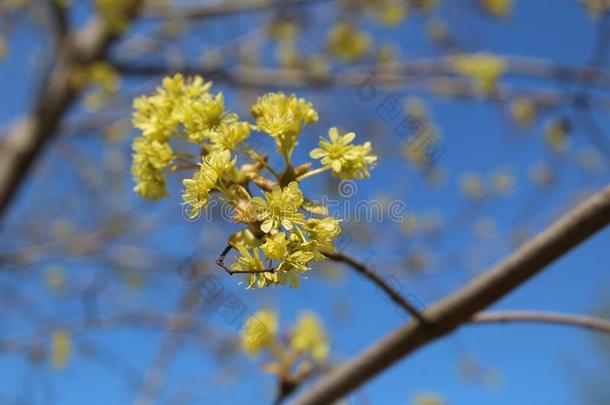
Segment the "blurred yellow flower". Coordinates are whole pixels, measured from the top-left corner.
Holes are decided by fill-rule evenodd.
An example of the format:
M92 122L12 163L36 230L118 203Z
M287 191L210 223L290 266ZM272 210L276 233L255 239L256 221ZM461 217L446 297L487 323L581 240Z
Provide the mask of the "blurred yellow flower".
M367 33L356 30L349 22L339 22L332 27L327 38L327 46L331 54L341 59L348 61L354 61L364 57L371 47L371 38Z
M507 17L510 13L512 9L513 5L513 0L482 0L481 4L484 10L491 15L498 18L502 18Z
M325 332L317 316L311 312L303 312L300 316L297 324L291 336L291 347L298 353L308 353L315 361L323 361L328 357L329 349L329 343Z
M70 355L72 345L71 340L69 333L65 330L56 330L52 332L51 343L51 363L52 367L56 370L60 370L65 368L68 362Z
M241 346L246 353L251 356L255 356L261 349L269 347L274 340L278 329L277 314L275 311L269 310L260 310L248 319L241 331Z
M475 88L481 95L489 95L495 90L497 81L502 74L506 71L507 67L506 62L501 58L491 54L482 53L476 54L463 54L452 57L451 61L451 65L454 71L473 80Z

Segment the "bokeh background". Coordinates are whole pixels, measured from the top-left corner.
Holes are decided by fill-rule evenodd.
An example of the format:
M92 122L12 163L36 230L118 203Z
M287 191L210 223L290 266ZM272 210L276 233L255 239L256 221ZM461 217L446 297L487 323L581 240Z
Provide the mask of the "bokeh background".
M201 74L226 96L226 105L245 119L255 98L271 89L292 92L313 102L321 120L304 128L294 160L302 164L330 126L356 132L360 141L371 141L379 159L370 179L353 182L348 196L329 174L302 181L307 196L338 201L337 216L345 218L339 247L367 263L422 309L476 277L610 179L609 90L610 22L605 1L533 0L378 1L192 2L148 1L92 70L84 66L71 72L80 83L79 93L45 143L2 216L0 236L0 404L217 403L272 403L278 378L264 369L265 357L250 358L239 348L239 331L247 317L266 307L277 310L281 330L288 331L301 311L314 311L325 327L331 347L327 368L349 359L409 319L370 282L342 264L326 262L316 266L298 288L279 287L248 290L239 276L230 277L213 263L236 228L214 208L210 219L186 220L180 199L182 173L170 176L170 197L154 203L135 195L130 171L131 143L138 132L131 127L132 98L153 91L164 76L177 72ZM469 325L409 356L348 397L353 404L425 404L425 395L436 397L434 404L610 404L610 340L594 332L540 324ZM45 104L43 83L57 56L59 37L54 9L58 6L74 32L113 6L111 1L3 1L0 5L0 115L3 137L42 95ZM606 229L497 304L494 309L533 309L610 316L608 257L610 234ZM454 55L483 53L507 65L485 92L472 77L454 70ZM237 314L210 298L182 271L193 266L239 303ZM416 117L426 138L435 140L436 149L429 156L406 142L395 129L406 117ZM354 217L353 208L357 201L400 209L376 222ZM271 164L281 164L269 139L257 134L261 150L268 150ZM175 326L186 317L191 324L186 330Z

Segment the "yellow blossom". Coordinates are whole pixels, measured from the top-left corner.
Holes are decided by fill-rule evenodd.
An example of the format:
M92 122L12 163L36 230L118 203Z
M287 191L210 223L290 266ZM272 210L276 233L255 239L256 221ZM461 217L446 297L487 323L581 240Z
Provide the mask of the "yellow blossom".
M327 217L322 219L312 218L308 219L306 224L310 237L317 242L317 248L322 251L328 252L332 252L334 249L333 241L341 234L340 221L331 217Z
M156 169L162 169L168 166L172 161L174 157L172 148L167 143L163 143L156 140L150 141L145 138L136 138L133 143L133 148L134 152L133 157L134 164L149 164Z
M60 370L66 367L68 362L71 350L71 340L70 336L67 331L63 330L56 330L52 333L51 342L51 363L52 367L56 370Z
M408 6L407 2L400 0L395 0L381 5L381 9L379 13L379 17L383 24L387 26L392 27L398 25L405 20L408 15Z
M112 30L116 32L120 32L126 29L129 23L129 14L136 5L134 0L95 0L95 4L98 12L103 20L110 28Z
M251 128L249 123L241 121L236 121L232 122L229 120L223 120L217 127L215 131L210 131L210 140L212 143L212 149L221 149L233 150L250 135Z
M419 393L413 397L412 402L411 400L412 405L445 405L446 403L443 397L435 393Z
M308 353L314 360L319 361L325 360L328 356L329 350L329 343L325 331L316 315L310 312L304 312L300 314L298 322L291 336L291 347L298 353Z
M533 122L536 117L537 112L535 103L527 98L516 98L510 105L510 110L511 116L513 120L519 127L524 128L529 127Z
M258 129L270 135L275 141L278 148L278 153L285 156L290 156L296 144L297 139L302 129L303 124L308 124L318 121L318 116L311 103L302 98L298 98L293 94L287 97L284 93L278 92L276 93L268 93L258 98L256 102L252 107L251 112L256 121Z
M475 173L471 172L467 172L462 175L460 179L460 186L463 193L468 197L472 199L477 199L481 198L484 194L484 187L481 178Z
M268 233L273 229L277 229L281 226L288 230L292 229L294 224L302 224L304 220L303 214L298 212L303 202L303 195L297 183L292 182L282 189L279 185L275 185L270 192L264 192L265 199L258 197L254 197L251 202L257 210L258 219L262 222L260 228L263 232Z
M367 142L361 145L353 145L352 142L355 138L355 133L351 132L344 135L340 135L338 129L334 127L329 130L329 139L321 138L319 148L313 149L310 153L310 157L314 159L320 159L321 164L325 167L332 170L333 174L342 179L356 179L368 177L370 176L369 168L373 166L377 160L377 156L371 154L372 150L370 142Z
M267 257L273 260L280 260L287 254L288 250L288 241L285 234L279 231L276 235L267 238L265 243L261 247L263 251Z
M491 15L498 18L503 18L507 16L511 12L513 4L513 0L482 0L481 4L484 10Z
M136 183L134 191L144 198L154 200L159 199L168 195L165 177L160 170L157 169L149 163L145 164L134 164L131 169L133 177Z
M492 54L481 53L477 54L472 54L468 55L464 54L455 56L451 59L451 65L454 71L473 80L476 90L483 95L487 95L491 93L495 90L496 83L498 79L507 69L506 62L502 59Z
M369 50L371 46L371 40L368 34L357 30L350 24L346 22L339 22L332 27L327 38L327 47L332 54L347 61L353 61L362 58Z
M560 153L565 152L568 147L568 136L570 128L569 122L564 119L556 119L558 120L553 120L548 123L545 128L545 140L550 149L555 152Z
M274 340L278 328L277 315L274 311L268 310L263 310L257 312L246 321L245 325L241 331L241 345L244 351L251 356L256 355L261 349L269 347Z

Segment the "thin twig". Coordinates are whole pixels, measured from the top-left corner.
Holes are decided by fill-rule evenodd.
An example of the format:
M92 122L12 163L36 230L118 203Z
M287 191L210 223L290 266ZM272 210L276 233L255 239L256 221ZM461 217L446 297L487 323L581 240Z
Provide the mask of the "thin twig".
M347 264L374 283L387 294L389 298L401 307L420 322L426 322L426 320L420 312L408 301L404 297L385 281L383 277L370 268L365 264L346 254L341 252L334 252L330 253L324 253L326 257L337 262L342 262Z

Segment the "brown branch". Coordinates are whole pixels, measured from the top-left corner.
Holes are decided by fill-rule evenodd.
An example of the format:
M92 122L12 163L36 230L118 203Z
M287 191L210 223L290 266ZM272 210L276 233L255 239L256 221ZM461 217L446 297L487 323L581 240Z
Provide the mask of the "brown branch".
M495 311L475 314L469 323L476 324L525 322L546 323L585 328L605 333L610 333L610 321L605 319L588 316L564 314L552 312L530 311Z
M346 254L341 252L334 252L332 253L324 253L326 257L337 262L342 262L347 264L371 281L387 294L389 298L413 317L421 322L427 322L419 310L415 307L390 285L386 282L382 276L370 268L365 264Z
M272 0L270 1L247 1L230 3L218 1L216 4L212 4L185 6L173 6L166 3L148 6L144 12L143 17L159 19L170 18L177 18L183 20L193 20L247 13L267 11L274 8L281 8L303 6L330 0Z
M74 70L86 66L102 57L110 45L119 35L99 17L94 17L80 32L67 34L54 65L44 80L30 112L11 126L0 142L0 218L2 217L47 143L55 137L60 120L79 96L79 90L72 80ZM132 0L134 6L130 17L134 16L142 0Z
M389 84L399 84L407 77L453 77L458 76L452 66L451 58L440 58L424 58L383 65L371 66L346 69L340 74L323 76L312 74L307 69L287 68L272 68L258 67L236 68L231 71L231 76L240 78L244 80L251 79L245 83L262 86L281 86L330 85L361 85L365 79L385 81ZM515 77L560 80L565 82L594 83L600 86L610 87L610 72L603 69L586 66L570 66L560 65L541 59L506 56L507 70L502 77ZM142 66L116 61L116 66L122 73L141 76L166 74L172 69L162 64L151 64ZM209 74L209 70L193 65L180 67L183 73L196 74L204 72ZM272 79L279 78L279 83Z
M368 348L354 359L337 368L324 379L315 384L294 401L295 404L327 404L337 400L384 370L408 354L437 338L448 334L463 324L468 323L475 314L499 300L542 270L548 265L605 227L610 221L610 185L566 214L510 256L502 261L490 270L447 298L430 307L424 314L427 323L412 321L400 327Z

